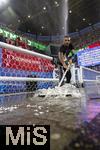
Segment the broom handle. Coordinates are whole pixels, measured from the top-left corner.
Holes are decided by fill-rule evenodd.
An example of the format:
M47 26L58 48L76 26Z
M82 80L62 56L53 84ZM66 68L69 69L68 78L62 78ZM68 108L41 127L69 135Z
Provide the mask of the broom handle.
M65 77L67 72L68 72L69 68L69 66L64 73L62 78L58 85L58 87L60 87Z

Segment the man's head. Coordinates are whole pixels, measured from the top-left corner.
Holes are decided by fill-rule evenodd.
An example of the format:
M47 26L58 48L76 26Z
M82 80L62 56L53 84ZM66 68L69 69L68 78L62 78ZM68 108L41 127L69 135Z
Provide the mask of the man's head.
M19 42L20 41L20 37L17 37L16 40L16 42Z
M69 45L70 43L71 38L69 36L65 36L64 39L63 43L65 44L63 45Z

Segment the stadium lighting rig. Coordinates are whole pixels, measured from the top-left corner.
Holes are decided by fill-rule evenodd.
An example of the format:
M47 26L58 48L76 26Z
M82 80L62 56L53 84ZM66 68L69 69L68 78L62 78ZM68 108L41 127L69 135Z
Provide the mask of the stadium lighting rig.
M7 3L8 5L9 0L0 0L0 7L2 7L6 5Z

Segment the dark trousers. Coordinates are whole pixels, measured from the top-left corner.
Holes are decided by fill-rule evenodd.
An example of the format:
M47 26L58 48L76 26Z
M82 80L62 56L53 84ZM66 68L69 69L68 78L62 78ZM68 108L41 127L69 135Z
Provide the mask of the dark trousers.
M27 81L26 84L26 91L35 91L37 88L37 82L33 81L34 82L30 81Z
M63 76L63 72L67 71L66 70L63 66L59 65L59 80L60 82ZM65 77L66 77L66 83L70 83L71 77L71 72L72 71L68 70ZM62 83L63 86L64 82L64 80Z

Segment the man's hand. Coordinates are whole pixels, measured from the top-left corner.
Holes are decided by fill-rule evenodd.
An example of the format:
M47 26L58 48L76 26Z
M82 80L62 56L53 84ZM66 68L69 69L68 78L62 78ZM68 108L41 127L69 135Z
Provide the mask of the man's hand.
M70 66L72 63L72 59L70 59L69 62Z
M66 63L63 63L63 66L66 70L68 68L68 64L67 66Z

